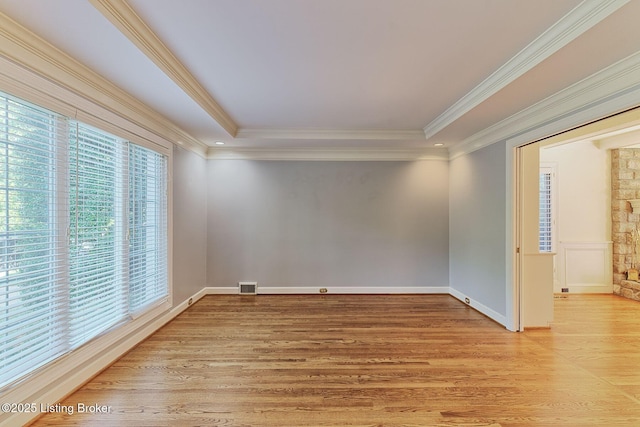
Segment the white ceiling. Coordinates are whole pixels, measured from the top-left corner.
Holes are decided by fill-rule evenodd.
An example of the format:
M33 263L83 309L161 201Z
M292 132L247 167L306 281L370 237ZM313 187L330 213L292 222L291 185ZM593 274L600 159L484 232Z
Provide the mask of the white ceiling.
M0 11L86 65L165 116L195 138L210 146L222 140L231 148L430 148L437 142L451 148L485 128L623 58L640 50L640 0L472 0L127 0L0 0Z

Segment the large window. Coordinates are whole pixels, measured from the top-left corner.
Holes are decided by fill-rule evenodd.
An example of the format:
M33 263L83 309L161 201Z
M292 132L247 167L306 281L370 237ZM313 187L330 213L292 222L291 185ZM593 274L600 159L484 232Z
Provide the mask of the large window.
M168 297L167 260L167 242L166 157L156 152L0 93L0 386L7 384L87 342Z

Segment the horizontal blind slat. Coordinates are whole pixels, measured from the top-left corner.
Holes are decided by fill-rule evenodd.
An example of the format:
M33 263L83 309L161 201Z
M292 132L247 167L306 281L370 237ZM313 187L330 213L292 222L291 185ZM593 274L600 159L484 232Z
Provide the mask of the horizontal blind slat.
M126 320L131 313L162 299L168 295L167 260L167 160L164 155L120 139L100 130L66 118L0 92L0 388L81 345Z
M0 316L2 327L0 331L0 385L12 380L18 374L58 355L63 343L56 318L64 304L63 300L55 296L61 294L62 285L57 261L60 257L59 240L57 235L55 199L59 189L56 184L56 163L60 158L58 143L65 132L66 122L64 118L46 110L0 95Z

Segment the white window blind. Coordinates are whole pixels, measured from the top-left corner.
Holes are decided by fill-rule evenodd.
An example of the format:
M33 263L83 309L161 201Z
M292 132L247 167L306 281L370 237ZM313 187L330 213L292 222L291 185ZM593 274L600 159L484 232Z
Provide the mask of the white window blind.
M124 187L123 146L125 142L79 123L73 123L71 127L69 146L70 221L69 236L70 255L69 326L73 344L82 343L109 328L124 318L127 312L124 302L127 296L122 284L125 280L123 256L124 244Z
M66 348L66 336L60 325L67 302L63 291L66 286L64 269L62 265L64 234L60 234L57 221L64 212L58 211L55 202L58 190L56 175L57 156L61 153L55 141L65 141L66 126L62 118L44 110L0 95L0 297L1 301L0 320L0 385L18 376L24 372L39 367L64 352Z
M129 276L130 285L129 310L135 312L167 296L167 273L166 255L167 251L166 184L166 162L163 156L140 146L132 144L129 147Z
M539 252L553 252L553 242L552 187L553 170L550 168L541 168L540 172L539 193Z
M131 318L168 295L167 260L167 242L166 157L153 151L0 93L0 317L0 388L85 343L118 324Z

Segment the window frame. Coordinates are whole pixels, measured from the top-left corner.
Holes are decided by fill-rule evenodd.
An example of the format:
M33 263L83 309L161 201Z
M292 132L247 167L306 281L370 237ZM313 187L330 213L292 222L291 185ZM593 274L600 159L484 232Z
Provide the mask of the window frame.
M104 131L90 123L82 123L103 132L127 141L122 152L128 152L131 144L146 148L163 156L165 168L164 177L164 206L166 258L165 262L166 272L166 294L158 299L154 303L135 313L131 313L127 304L128 315L119 322L76 347L70 346L70 340L66 338L67 348L63 353L35 367L28 373L12 379L0 385L0 392L10 391L16 384L33 381L37 383L40 376L57 369L81 353L92 353L119 340L123 334L129 333L142 323L157 316L171 307L173 291L171 276L172 267L171 198L171 184L172 157L170 147L143 140L131 140L135 138L124 138L111 132ZM53 246L57 254L64 253L61 259L56 258L53 262L61 264L61 280L69 287L69 249L68 245L69 215L69 148L61 150L59 141L52 141L55 165L51 168L55 187L49 198L55 199L57 203L50 203L49 223L56 228ZM38 108L50 111L59 120L63 120L68 126L69 120L45 107L4 90L0 97L13 99L21 103L33 105ZM122 214L126 217L128 198L123 192L123 202ZM54 287L57 293L64 285ZM59 251L66 241L67 246L64 250ZM94 341L105 341L100 345ZM128 164L128 157L122 162ZM67 130L67 140L71 133ZM130 132L122 132L130 136ZM68 333L67 326L64 333Z

